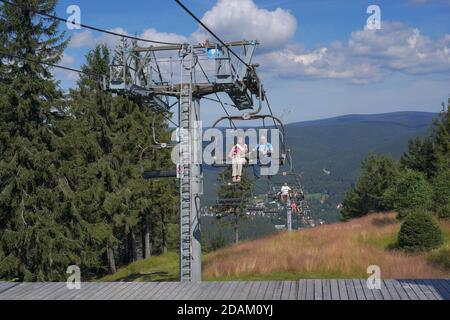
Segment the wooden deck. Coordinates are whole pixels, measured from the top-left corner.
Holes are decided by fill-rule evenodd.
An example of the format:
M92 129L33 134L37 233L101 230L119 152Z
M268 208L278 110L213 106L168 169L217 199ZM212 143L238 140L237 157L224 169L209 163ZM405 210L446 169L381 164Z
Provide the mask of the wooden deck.
M65 283L12 283L0 282L0 300L244 300L383 300L450 300L450 280L383 280L381 290L369 290L366 285L366 280L358 280L311 280L289 281L259 282L214 282L192 283L167 282L163 283L83 283L81 290L68 290Z

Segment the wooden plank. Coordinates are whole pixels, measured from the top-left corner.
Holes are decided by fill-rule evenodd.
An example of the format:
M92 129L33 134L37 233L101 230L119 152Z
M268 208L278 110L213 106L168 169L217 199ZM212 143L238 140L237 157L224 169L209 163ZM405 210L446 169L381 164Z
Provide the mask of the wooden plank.
M249 290L247 298L249 300L256 300L256 295L258 292L259 287L261 284L261 282L259 281L253 281L251 284L250 290Z
M216 286L215 285L212 291L211 291L209 299L212 300L219 300L220 293L223 288L225 287L226 283L227 282L218 282Z
M347 286L345 280L341 279L340 279L338 280L337 281L339 290L339 294L340 300L349 300L349 295L347 291Z
M109 282L110 283L105 283L99 284L94 288L96 289L91 290L83 295L83 299L86 300L94 300L96 301L101 300L105 300L105 296L114 288L117 286L117 283Z
M433 296L435 298L432 300L443 300L443 298L439 293L434 287L431 282L427 279L423 279L419 280L427 289Z
M256 300L257 298L257 294L260 287L262 283L263 282L254 282L252 286L251 290L248 297L248 300Z
M38 291L42 289L44 289L50 284L48 283L25 283L24 286L23 290L21 291L19 297L18 295L18 300L27 300L29 296L30 297L35 296Z
M52 300L48 297L51 297L54 293L64 289L68 291L66 283L64 283L52 282L38 290L34 290L32 294L28 294L21 299L26 300Z
M238 285L238 282L230 282L230 286L228 288L224 293L222 299L223 300L227 300L231 299L231 297L235 291Z
M245 300L245 294L244 290L245 290L247 285L246 282L238 282L237 286L230 298L230 300Z
M416 285L420 288L424 295L426 296L427 300L438 300L438 297L431 291L429 287L423 280L417 279L415 281Z
M276 281L272 281L270 282L269 283L267 289L262 299L268 301L273 300L274 293L275 289L275 287L277 283Z
M284 281L283 284L283 288L281 292L281 295L280 300L285 300L283 301L289 300L293 300L297 299L297 282L295 281Z
M36 300L54 300L54 298L58 296L58 295L66 290L69 290L66 283L54 283L54 285L46 292L40 293Z
M88 296L83 296L83 299L87 300L92 298L93 297L97 296L97 300L111 300L116 301L121 300L121 297L128 292L134 288L134 283L123 282L120 287L118 286L106 287L106 291L105 289L104 291L105 287L104 285L98 285L97 290L95 293L91 294ZM98 292L104 292L102 293L98 294L100 293Z
M330 280L326 279L321 281L322 283L323 296L323 300L330 301L331 299L331 287Z
M408 280L399 280L399 284L403 287L410 299L411 300L419 300L419 298L415 293L413 289L409 286L409 284Z
M306 300L306 280L299 280L297 284L297 300L302 300L302 301Z
M225 295L228 291L232 285L232 283L230 282L226 282L221 288L218 292L219 293L215 296L215 300L224 300L224 297Z
M442 284L446 289L448 294L450 294L450 280L448 279L443 279L441 283L442 283Z
M160 291L159 291L148 300L157 300L159 301L168 299L168 297L174 296L174 293L179 291L182 287L182 283L178 282L171 282L169 283L165 283L165 289L161 288ZM194 283L189 283L189 290L186 291L183 296L182 300L187 300L194 295L195 290L194 286L193 288Z
M300 280L298 283L298 300L302 300L303 301L307 300L306 291L307 293L307 280Z
M207 283L203 283L200 290L196 295L196 300L211 300L212 293L218 293L214 291L215 289L215 287L219 286L219 282L205 282Z
M376 300L375 297L373 290L370 290L367 285L367 280L359 280L360 284L366 298L366 300Z
M123 298L126 300L144 300L143 298L145 295L146 294L154 290L158 285L158 283L154 282L146 282L148 283L143 282L141 287L138 288L125 297Z
M17 286L13 287L2 294L0 297L1 300L20 300L22 296L26 294L33 288L33 284L28 284L22 283Z
M214 286L216 284L213 282L206 282L204 285L203 289L202 287L202 292L197 295L197 299L200 300L209 300L209 294Z
M167 288L168 284L164 282L159 282L157 285L150 290L142 293L142 295L139 299L141 300L150 301L159 294L160 294Z
M187 282L182 282L182 284L178 290L178 292L174 292L171 296L171 299L174 300L185 300L184 297L185 293L189 290L189 288L191 285L191 283Z
M428 300L428 298L421 289L420 285L414 280L413 279L409 279L408 282L409 287L411 288L419 299L420 300Z
M442 280L438 279L432 279L428 281L430 281L432 285L435 289L440 295L444 300L450 300L450 295L442 284Z
M298 298L298 282L296 281L288 281L292 284L291 285L289 293L289 297L288 300L297 300Z
M54 300L74 300L79 299L83 296L82 295L87 293L92 292L93 288L95 288L96 284L92 283L82 283L81 289L79 290L68 290L60 295Z
M55 286L55 284L53 283L40 283L41 285L40 287L36 288L33 290L28 291L26 294L22 295L20 299L23 300L38 300L38 297L42 294L46 295L47 294L52 291Z
M395 289L400 298L400 300L411 300L405 289L403 287L399 282L398 280L390 280L391 283Z
M346 287L349 299L350 300L358 300L358 298L354 282L350 279L346 279L345 282Z
M258 292L256 298L258 300L263 300L263 298L267 290L269 283L270 282L261 282L261 284L258 290Z
M323 300L323 284L321 280L314 280L314 300Z
M381 290L380 292L383 297L383 300L398 300L399 298L397 293L396 293L394 288L392 286L392 289L397 297L397 299L393 297L391 290L391 286L387 284L388 283L384 280L381 280Z
M383 294L382 293L384 287L383 280L382 282L380 278L380 289L373 289L372 292L375 298L375 300L386 300ZM387 300L389 300L388 298ZM366 285L367 287L367 284Z
M0 282L0 301L2 298L2 294L7 292L9 290L20 285L20 283L6 282Z
M193 300L198 301L199 299L199 297L203 291L206 285L205 283L201 282L199 283L195 283L193 287L193 289L190 293L187 299L188 300Z
M121 296L120 299L124 301L125 300L131 300L130 297L132 296L142 288L146 285L145 284L144 282L139 282L135 284L132 290L130 290Z
M117 300L116 297L120 295L130 284L123 282L118 283L112 283L112 286L101 285L96 283L90 290L85 292L81 295L75 298L77 300L85 300L91 297L95 296L95 300Z
M174 289L180 284L177 282L165 282L164 284L164 288L161 288L158 292L158 293L154 295L149 299L152 300L164 300L166 296L167 296L171 295L174 291ZM191 291L190 289L189 294L192 295L192 290ZM188 297L185 298L188 299Z
M114 297L116 299L114 300L119 300L124 301L122 300L127 300L127 297L131 295L145 285L143 284L145 283L135 282L133 283L129 283L129 286L128 284L127 288L120 292L120 294L119 294Z
M160 292L160 293L152 297L152 300L157 300L159 301L164 300L172 294L174 293L172 292L176 292L177 287L181 286L179 282L170 282L172 283L167 283L167 286L165 290Z
M278 281L275 286L273 290L272 300L279 301L277 300L281 300L283 289L284 285L286 281ZM289 288L290 290L290 285Z
M315 288L315 284L314 280L308 279L306 281L306 300L310 301L313 300L314 300L315 296L314 290Z
M366 296L365 296L363 288L360 281L356 279L352 280L351 280L354 286L355 292L356 292L356 296L357 300L366 300Z
M340 298L339 289L339 285L337 280L330 280L330 286L331 300L341 300Z
M250 298L248 298L252 290L252 289L256 282L245 282L245 284L244 288L239 296L239 300L247 300Z

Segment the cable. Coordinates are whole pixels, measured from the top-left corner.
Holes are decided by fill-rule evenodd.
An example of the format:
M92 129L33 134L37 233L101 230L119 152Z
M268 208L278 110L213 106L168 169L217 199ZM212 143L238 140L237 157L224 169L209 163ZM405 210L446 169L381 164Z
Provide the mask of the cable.
M237 54L223 41L209 28L198 18L179 0L175 0L176 3L181 7L195 20L207 31L226 48L241 62L248 68L252 67L248 64Z
M45 17L63 22L69 23L75 25L91 30L108 34L115 36L126 38L133 40L164 45L183 45L179 43L166 42L162 41L152 40L136 37L122 34L116 32L110 31L96 27L84 24L76 24L75 22L53 15L37 10L17 4L4 0L0 0L3 3L11 6L18 7L22 9L26 9L37 14Z
M11 57L25 61L26 61L38 64L44 65L55 68L87 75L92 76L98 76L95 74L89 73L84 71L72 68L59 65L46 62L42 61L38 61L33 59L22 57L20 57L16 55L10 54L0 50L0 55L7 57ZM162 112L161 114L167 121L171 122L174 126L178 128L180 126L177 124L164 114Z
M203 97L203 99L208 100L214 102L220 103L222 101L219 101L219 100L207 97ZM228 106L232 107L237 108L236 105L224 102L222 102L222 104Z
M216 91L215 94L215 95L217 99L216 103L217 102L221 104L222 108L229 118L230 116L230 115L228 111L226 109L223 102L221 100ZM199 66L203 74L209 83L211 83L211 82L208 76L202 66L201 63L198 63ZM232 119L231 121L230 121L236 131L237 128L236 125ZM209 99L210 101L215 99Z
M88 73L84 71L77 69L72 68L59 65L50 63L43 61L39 61L32 59L11 54L0 50L0 55L2 55L6 57L11 57L25 61L26 61L43 65L49 66L55 68L64 70L92 76L94 76L94 74Z
M267 96L265 92L264 94L265 100L269 110L272 117L274 117L274 114L270 104ZM277 129L279 130L279 127L276 122L274 118L272 118L273 121L276 128Z

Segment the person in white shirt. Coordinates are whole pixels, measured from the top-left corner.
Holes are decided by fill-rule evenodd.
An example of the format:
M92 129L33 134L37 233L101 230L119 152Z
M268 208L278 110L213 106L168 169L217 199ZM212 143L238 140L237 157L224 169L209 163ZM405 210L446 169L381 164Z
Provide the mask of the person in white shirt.
M240 137L237 144L233 147L229 155L229 156L232 160L232 181L235 182L241 182L241 178L242 174L243 166L246 162L246 158L245 158L248 152L248 146L244 143L244 138Z
M281 197L283 201L287 201L289 197L289 195L292 189L289 187L287 183L285 183L284 186L281 187Z

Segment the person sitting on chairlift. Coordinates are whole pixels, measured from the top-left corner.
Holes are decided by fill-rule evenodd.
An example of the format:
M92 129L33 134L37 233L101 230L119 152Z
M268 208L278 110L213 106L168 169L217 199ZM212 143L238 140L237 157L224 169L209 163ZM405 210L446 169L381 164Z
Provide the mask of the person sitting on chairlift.
M261 136L260 138L260 142L257 146L253 151L257 156L257 165L253 165L253 170L255 178L258 179L261 177L261 166L270 166L272 159L273 148L272 144L267 142L267 138L265 136Z
M281 188L281 198L283 202L287 202L291 191L291 189L286 182Z
M238 137L238 143L234 146L233 147L229 155L229 159L230 157L232 161L232 181L235 182L241 182L241 179L243 167L246 162L246 156L248 152L248 146L244 143L244 138L240 137L239 139Z
M299 212L298 206L297 205L295 201L293 201L291 205L292 213L298 214Z

